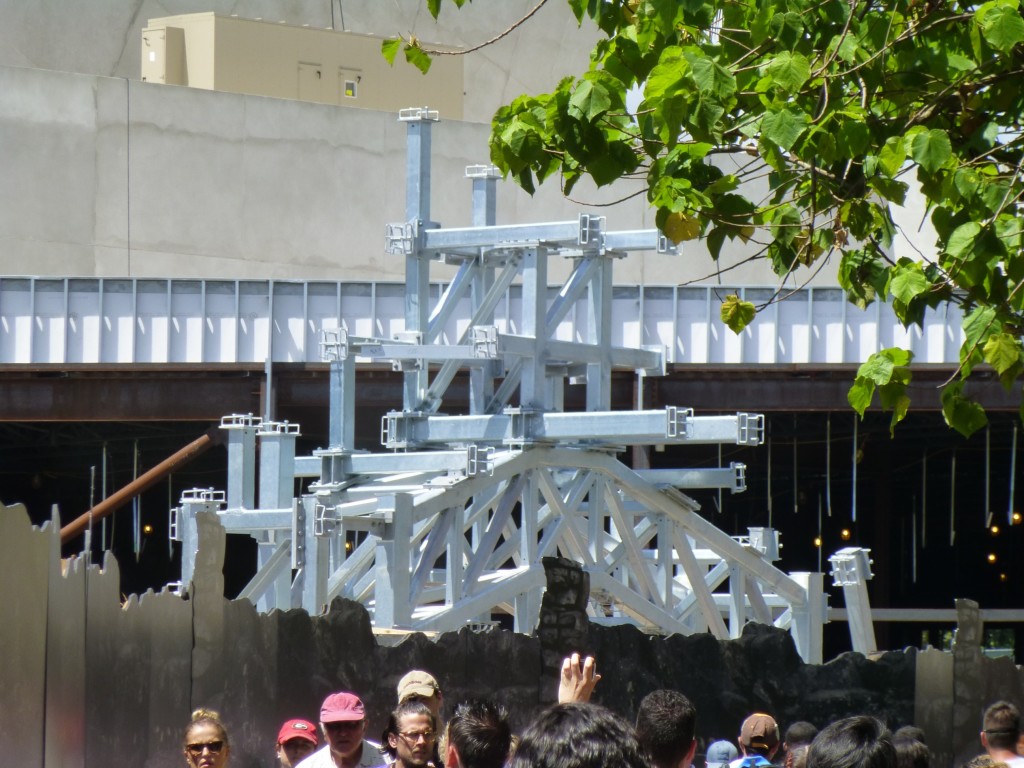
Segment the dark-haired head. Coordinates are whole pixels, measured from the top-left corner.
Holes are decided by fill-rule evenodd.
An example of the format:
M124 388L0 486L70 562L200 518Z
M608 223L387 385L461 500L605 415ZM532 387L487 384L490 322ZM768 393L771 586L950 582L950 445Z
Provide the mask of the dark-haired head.
M629 724L599 705L584 703L568 703L553 706L545 710L523 731L514 755L508 764L510 768L651 768Z
M818 732L818 728L808 721L797 721L789 725L785 732L783 740L788 750L800 745L807 745L811 743Z
M692 760L695 743L694 739L696 711L691 702L681 692L663 689L654 691L642 699L639 705L635 730L638 740L657 768L674 768L687 758Z
M931 752L923 742L910 738L902 737L893 739L894 748L896 752L898 768L931 768Z
M417 699L408 699L399 704L391 713L387 724L382 733L380 750L394 759L397 755L396 740L399 734L402 718L408 715L422 715L427 717L435 740L436 736L437 724L432 710L424 703Z
M512 737L507 710L502 706L491 701L471 700L459 704L447 724L446 750L455 750L460 768L502 768L508 759Z
M808 752L807 768L896 768L896 754L889 731L881 721L871 716L855 716L836 721L820 731L813 741Z
M998 750L1015 751L1020 731L1020 712L1015 705L1007 701L998 701L987 708L983 717L982 741L987 750Z

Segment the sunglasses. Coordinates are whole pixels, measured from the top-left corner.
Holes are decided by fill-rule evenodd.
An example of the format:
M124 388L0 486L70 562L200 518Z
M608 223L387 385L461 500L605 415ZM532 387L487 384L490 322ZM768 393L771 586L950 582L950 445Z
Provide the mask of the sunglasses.
M210 742L187 744L186 749L191 756L197 757L201 755L204 750L208 750L211 754L219 754L222 750L224 746L224 742L219 740Z

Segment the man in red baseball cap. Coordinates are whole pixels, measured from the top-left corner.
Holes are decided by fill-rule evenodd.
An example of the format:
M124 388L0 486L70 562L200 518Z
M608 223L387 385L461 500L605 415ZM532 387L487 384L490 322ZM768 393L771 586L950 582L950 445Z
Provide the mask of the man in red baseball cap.
M376 768L384 763L378 744L364 738L367 728L364 705L359 697L350 692L338 692L328 695L321 706L320 723L325 745L316 752L302 761L297 768Z
M287 720L281 727L276 742L276 755L281 768L295 768L299 762L313 753L319 745L317 727L311 722L301 719Z

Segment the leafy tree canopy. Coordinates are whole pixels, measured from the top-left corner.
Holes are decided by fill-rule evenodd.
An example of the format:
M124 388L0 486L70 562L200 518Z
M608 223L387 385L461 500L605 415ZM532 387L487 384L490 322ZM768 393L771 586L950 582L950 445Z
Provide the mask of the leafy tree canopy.
M942 397L946 422L967 436L985 424L984 411L963 395L963 382L979 364L991 365L1009 389L1024 372L1024 262L1021 225L1024 75L1024 21L1018 0L992 0L983 3L928 0L565 0L581 23L591 19L604 34L593 50L588 71L564 78L551 94L521 96L495 114L490 141L491 160L526 190L555 175L567 194L584 174L603 186L625 177L644 177L658 226L675 242L702 238L716 260L726 241L750 242L780 277L818 268L824 258L839 259L839 279L849 301L863 308L875 300L888 302L904 325L919 323L926 308L953 301L963 307L965 336L957 379L947 385ZM907 413L910 351L889 348L873 355L859 370L848 400L862 416L876 393L896 424ZM903 203L911 186L923 193L938 240L916 260L891 257L895 226L889 206ZM723 319L737 332L750 323L757 308L731 296L723 305ZM413 39L383 44L391 60L401 50L424 71L431 55ZM731 173L712 160L724 152L745 160ZM639 89L643 99L631 113L625 102L630 89ZM443 0L426 0L436 18Z

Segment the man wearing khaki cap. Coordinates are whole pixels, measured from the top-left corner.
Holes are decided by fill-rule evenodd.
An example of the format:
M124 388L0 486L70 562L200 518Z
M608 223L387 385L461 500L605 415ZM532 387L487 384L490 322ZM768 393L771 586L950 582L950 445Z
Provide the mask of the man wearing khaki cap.
M730 768L763 768L773 765L771 761L779 747L780 742L779 727L772 716L762 713L756 713L749 716L742 724L738 742L741 753L741 757L730 763Z
M430 673L420 670L412 670L402 677L397 686L397 695L399 704L410 700L423 702L431 711L440 727L441 721L441 710L443 703L443 695L436 679Z

